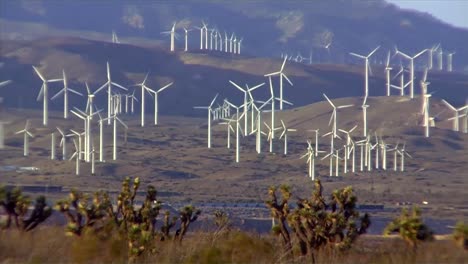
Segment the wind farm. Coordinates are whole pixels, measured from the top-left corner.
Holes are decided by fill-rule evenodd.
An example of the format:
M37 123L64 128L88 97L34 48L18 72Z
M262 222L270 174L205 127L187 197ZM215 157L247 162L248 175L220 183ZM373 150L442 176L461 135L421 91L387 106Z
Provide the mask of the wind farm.
M289 185L297 197L307 197L318 179L328 191L351 186L359 198L359 204L378 206L375 216L386 219L406 205L418 205L431 217L439 233L446 232L455 221L468 215L465 194L468 183L468 104L468 78L464 51L441 39L409 45L403 40L371 40L363 46L340 41L340 32L319 34L320 38L311 40L309 50L262 44L244 27L227 26L222 19L172 17L162 21L153 37L141 42L116 26L107 29L105 40L71 36L48 36L31 40L6 39L0 49L0 87L0 149L0 168L3 186L43 187L51 201L59 201L65 192L78 189L90 194L102 190L108 191L116 201L123 179L135 176L145 185L157 185L159 195L171 204L189 203L211 212L217 203L228 204L225 209L243 219L270 220L265 201L270 186ZM255 45L271 49L271 55L262 54ZM297 33L289 33L279 39L286 43ZM56 187L62 191L48 192L49 186ZM286 18L276 26L285 28ZM373 234L383 232L380 227L372 230ZM34 168L29 170L10 168Z

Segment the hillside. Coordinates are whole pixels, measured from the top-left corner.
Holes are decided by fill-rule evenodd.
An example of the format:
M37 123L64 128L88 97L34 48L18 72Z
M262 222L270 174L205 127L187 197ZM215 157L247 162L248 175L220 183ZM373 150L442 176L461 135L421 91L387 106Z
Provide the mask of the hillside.
M228 82L232 80L240 85L248 84L252 86L269 80L262 75L271 72L278 71L282 63L280 59L252 58L244 56L231 57L221 53L215 54L176 52L172 53L157 47L139 47L131 45L116 45L111 43L74 38L65 37L61 38L43 38L36 41L4 41L0 47L0 59L3 63L0 72L0 80L12 79L13 83L0 89L0 96L5 97L6 107L40 108L43 104L35 100L41 85L39 77L33 72L32 65L37 66L46 78L61 78L62 68L66 72L70 87L85 93L84 81L87 81L93 91L106 82L106 62L110 61L112 80L129 88L129 93L136 89L137 98L140 98L140 89L132 85L142 81L149 71L148 87L155 89L173 81L174 86L161 94L160 113L167 115L175 115L202 116L202 112L193 110L193 106L208 104L216 93L220 94L220 103L224 97L237 104L241 103L242 93ZM326 93L330 98L362 96L364 79L363 72L363 65L318 64L308 65L288 61L284 71L292 81L294 86L285 85L284 98L292 102L296 107L324 100L322 93ZM443 98L456 105L463 105L468 94L468 76L458 73L431 71L428 76L429 92L435 92L434 97ZM375 65L370 80L370 96L385 95L385 82L383 68ZM263 100L270 96L268 85L254 91L254 97L258 100ZM85 99L75 96L70 96L71 104L80 107L86 103ZM107 95L103 92L96 96L97 106L105 107ZM50 104L51 109L58 110L62 108L63 99L57 99ZM64 85L60 83L50 85L51 94L58 92ZM420 91L418 83L423 73L416 72L415 93ZM279 94L278 77L273 81L275 93ZM152 112L152 98L146 105L147 112ZM392 94L398 93L393 89ZM397 85L397 80L392 81Z
M5 1L1 3L0 14L2 29L0 36L5 39L28 39L46 36L83 36L87 38L110 41L112 29L117 32L121 41L136 45L152 43L157 44L164 42L164 46L168 48L168 38L163 36L160 32L169 30L173 22L178 22L178 33L183 35L182 27L200 26L203 20L211 27L216 27L221 32L234 33L240 38L244 38L244 52L252 56L279 57L281 52L295 55L299 52L307 58L312 51L315 62L327 62L331 60L335 63L349 62L347 55L350 51L366 53L379 44L386 49L392 49L395 45L410 53L441 43L445 52L456 51L454 63L456 69L463 70L468 64L468 52L462 44L468 42L468 30L450 26L425 13L403 10L383 0L367 1L320 0L316 1L243 1L145 1L132 2L120 0L112 2L112 6L104 1L94 1L87 0L78 2L68 1ZM199 43L197 32L191 32L190 47ZM175 46L180 50L184 42L181 37ZM331 42L330 55L323 47ZM376 58L382 61L386 53L380 53Z

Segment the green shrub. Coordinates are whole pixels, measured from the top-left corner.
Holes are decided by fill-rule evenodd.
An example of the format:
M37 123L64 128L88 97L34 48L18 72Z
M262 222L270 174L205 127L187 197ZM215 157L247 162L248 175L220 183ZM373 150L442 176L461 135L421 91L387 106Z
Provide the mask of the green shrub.
M384 235L388 235L392 233L398 233L407 243L414 251L417 247L417 243L423 241L428 241L433 240L433 232L428 226L424 224L421 218L421 210L417 207L413 207L410 212L405 208L402 209L401 215L388 224L384 231Z
M458 245L463 248L463 249L468 250L468 225L461 221L459 222L458 222L454 230L453 234L453 238L457 244Z

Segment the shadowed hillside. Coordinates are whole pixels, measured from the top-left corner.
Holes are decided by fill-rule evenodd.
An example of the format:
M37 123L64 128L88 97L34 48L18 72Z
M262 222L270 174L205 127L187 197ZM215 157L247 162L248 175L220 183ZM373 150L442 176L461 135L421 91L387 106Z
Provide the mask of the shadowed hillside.
M36 65L46 78L61 78L63 68L69 80L69 86L86 94L84 84L86 80L93 91L106 82L106 62L110 61L112 80L129 88L129 94L135 89L139 99L141 89L132 85L142 81L149 71L147 84L151 89L156 89L170 82L174 82L174 86L161 94L160 110L162 114L177 115L201 115L202 113L193 110L193 106L208 104L216 93L220 94L220 103L224 97L237 104L241 103L242 93L228 82L232 80L242 86L246 84L252 86L269 80L262 75L271 72L278 71L282 62L278 59L231 57L224 54L184 53L170 53L160 48L154 47L145 48L129 45L117 45L106 42L94 41L75 38L45 38L35 41L5 41L0 48L0 59L3 63L0 73L0 79L10 79L14 82L0 90L0 96L6 97L5 106L14 107L39 108L43 103L35 101L41 85L39 77L35 74L31 66ZM294 107L300 106L324 100L322 93L326 93L330 98L362 96L364 88L363 65L338 65L330 64L306 65L287 61L285 72L294 83L292 88L285 81L284 98L294 103ZM431 71L428 77L430 92L435 92L434 97L444 98L456 105L463 105L468 94L468 76L462 74ZM385 81L382 67L375 66L370 81L370 96L385 95ZM254 98L263 100L270 96L268 85L254 91ZM96 102L101 108L106 106L106 90L97 95ZM70 96L72 104L83 108L86 100L77 96ZM59 110L62 106L63 99L58 98L51 103L51 109ZM56 93L63 87L62 83L50 84L51 95ZM420 93L419 80L423 73L416 72L415 92ZM276 95L279 94L279 81L277 77L273 81ZM152 108L152 98L146 106L149 112ZM393 90L391 94L397 94L398 90ZM392 80L396 86L398 80Z

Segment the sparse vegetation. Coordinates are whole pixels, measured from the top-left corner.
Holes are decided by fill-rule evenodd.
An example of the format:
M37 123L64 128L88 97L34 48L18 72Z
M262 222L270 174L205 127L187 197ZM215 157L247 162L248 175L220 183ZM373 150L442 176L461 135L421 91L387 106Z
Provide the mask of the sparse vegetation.
M157 192L154 186L148 185L145 198L139 207L136 203L136 197L141 181L136 177L132 183L129 177L123 181L121 191L118 197L115 209L107 193L100 191L95 193L92 199L87 195L73 189L68 198L57 202L56 209L64 214L68 221L65 232L69 236L86 236L89 243L93 243L93 236L112 244L127 240L129 261L136 262L140 256L156 253L157 240L164 241L176 240L181 243L191 223L196 221L201 211L190 205L186 206L179 211L179 217L171 217L169 211L165 212L163 223L158 234L156 227L157 220L162 203L157 199ZM179 222L179 226L174 235L171 234L171 230Z
M392 233L398 233L407 243L415 251L419 242L425 241L429 241L433 240L433 231L425 224L423 222L421 218L421 210L417 207L412 207L411 211L405 208L402 209L401 215L388 224L384 231L384 235L388 235Z
M10 190L2 186L0 189L0 204L7 216L6 222L1 227L6 229L11 227L11 222L14 221L16 227L23 231L29 231L37 227L41 223L45 221L52 213L52 209L47 205L46 198L42 196L37 197L34 206L34 208L29 216L27 216L29 207L31 204L31 200L29 196L23 194L20 188L16 187Z
M463 249L468 250L468 225L461 221L456 224L453 234L453 238L457 244L458 245L463 248Z
M313 262L318 251L326 247L340 250L349 249L358 236L365 233L370 224L370 217L366 213L361 219L356 208L356 203L357 199L351 187L340 189L333 192L329 202L327 203L323 194L323 189L320 181L316 179L314 191L310 199L298 199L296 209L290 211L288 203L291 196L291 192L289 187L284 185L279 188L282 196L282 200L279 204L276 194L277 188L271 187L269 191L270 200L266 202L267 206L271 209L272 216L278 221L277 225L273 227L273 232L281 236L283 243L285 255L292 256L292 241L288 230L292 230L296 238L295 243L298 247L302 256L306 256Z

